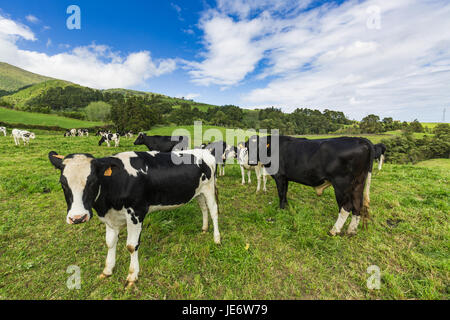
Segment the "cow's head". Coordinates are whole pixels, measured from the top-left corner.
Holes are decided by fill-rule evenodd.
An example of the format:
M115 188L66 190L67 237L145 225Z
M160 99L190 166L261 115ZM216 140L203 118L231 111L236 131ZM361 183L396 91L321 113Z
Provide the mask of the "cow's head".
M134 143L134 145L143 145L144 143L144 137L147 135L144 133L139 133L138 137L137 138Z
M66 222L69 224L78 224L86 222L93 216L92 208L101 191L100 186L100 180L104 177L111 177L114 165L106 159L95 159L91 154L72 154L65 157L53 151L48 154L50 162L61 171L60 182L63 190L67 205L67 213Z

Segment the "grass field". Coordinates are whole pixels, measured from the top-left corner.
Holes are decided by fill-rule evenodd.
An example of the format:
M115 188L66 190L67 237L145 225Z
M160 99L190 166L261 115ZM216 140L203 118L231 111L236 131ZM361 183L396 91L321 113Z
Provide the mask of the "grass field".
M227 166L226 176L218 179L220 206L219 224L222 236L222 245L214 245L211 229L206 235L201 233L202 217L197 203L193 202L176 210L156 212L146 216L139 253L141 272L135 289L125 291L124 286L129 264L129 255L125 247L126 231L120 233L115 274L105 281L97 278L103 269L106 251L104 226L96 216L89 223L71 227L65 223L66 205L59 182L59 172L52 167L47 158L47 153L52 150L62 154L89 152L99 157L126 150L146 150L132 144L133 140L122 139L120 148L98 147L98 137L65 138L46 132L38 132L37 138L28 146L15 147L10 137L0 137L0 244L0 299L450 299L449 223L449 160L440 159L430 166L385 164L382 171L375 173L372 181L371 206L372 220L367 231L360 229L357 237L331 237L326 234L337 218L337 209L332 188L327 189L319 199L309 187L291 183L288 195L290 205L287 210L279 210L275 182L269 177L267 193L255 194L255 175L251 185L241 186L238 165ZM69 275L66 271L71 264L81 267L81 290L70 290L65 286ZM369 276L367 267L377 265L381 271L381 289L369 290L365 284Z
M86 128L103 125L103 122L96 122L86 121L63 117L55 115L50 114L34 113L14 110L0 107L0 121L13 124L17 123L29 125L56 126L67 129L76 128Z

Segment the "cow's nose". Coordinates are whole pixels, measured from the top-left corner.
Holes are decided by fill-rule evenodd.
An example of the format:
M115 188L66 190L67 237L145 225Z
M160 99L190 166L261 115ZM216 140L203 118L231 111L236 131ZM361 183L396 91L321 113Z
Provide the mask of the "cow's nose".
M69 219L72 225L73 224L79 224L87 221L88 215L86 214L84 215L79 215L71 217L69 217Z

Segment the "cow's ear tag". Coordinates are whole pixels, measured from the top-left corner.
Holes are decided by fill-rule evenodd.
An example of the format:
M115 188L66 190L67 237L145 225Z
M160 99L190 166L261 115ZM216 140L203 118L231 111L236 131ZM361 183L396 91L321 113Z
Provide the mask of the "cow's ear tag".
M270 144L267 144L267 148L271 147L270 146Z
M53 157L61 159L64 159L64 156L60 155L52 155Z
M245 146L243 144L239 144L239 147L242 148Z
M110 177L112 174L112 170L110 166L104 173L104 176L106 176Z

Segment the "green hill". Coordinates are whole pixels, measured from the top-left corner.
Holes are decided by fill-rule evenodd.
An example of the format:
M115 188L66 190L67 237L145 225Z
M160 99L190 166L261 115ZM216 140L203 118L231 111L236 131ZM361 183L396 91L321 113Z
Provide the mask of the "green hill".
M3 101L13 106L17 109L23 109L28 101L32 100L32 99L44 94L50 89L59 87L64 88L70 85L78 87L82 87L66 81L60 80L47 80L47 81L39 83L32 85L13 94L2 97Z
M10 130L15 124L33 125L46 126L50 127L52 126L56 126L67 129L76 128L86 128L98 126L102 126L104 124L101 122L95 122L73 119L51 114L36 113L20 111L13 110L0 107L0 122L11 124L8 126Z
M11 65L6 63L0 62L0 91L13 92L30 85L38 83L53 79L48 77L47 77L33 73Z

